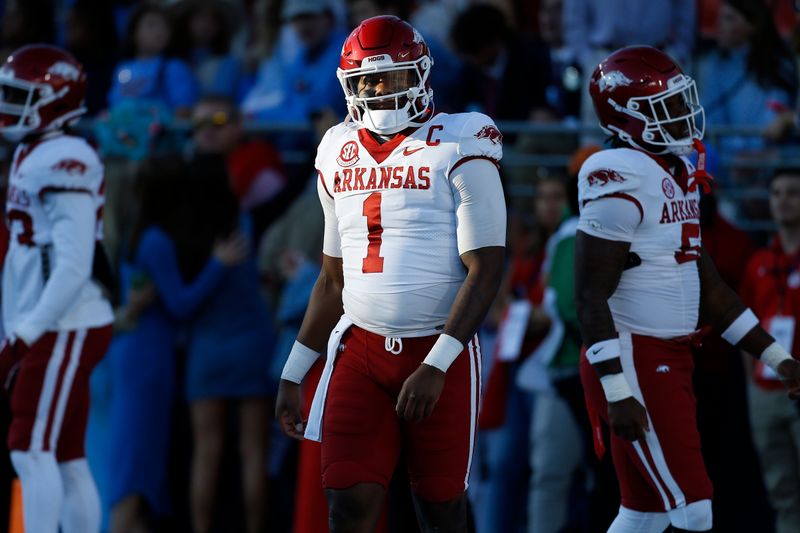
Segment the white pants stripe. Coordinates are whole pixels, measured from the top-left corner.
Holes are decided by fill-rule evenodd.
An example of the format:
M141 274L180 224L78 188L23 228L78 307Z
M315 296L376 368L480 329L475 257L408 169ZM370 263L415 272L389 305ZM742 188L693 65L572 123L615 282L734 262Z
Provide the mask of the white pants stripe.
M49 415L57 386L60 369L65 355L66 347L70 333L69 331L61 331L57 335L51 355L48 362L37 406L36 417L33 426L30 445L30 450L35 451L40 451L44 450L44 437L46 432L49 419Z
M467 490L469 483L469 479L474 450L474 445L478 413L478 404L480 396L481 378L481 373L480 349L477 333L470 341L467 346L469 358L471 387L470 390L470 401L471 405L470 418L469 453L467 467L464 482L464 489Z
M686 503L686 498L669 469L653 423L648 414L648 420L650 427L650 431L646 432L645 445L649 450L653 460L651 465L639 441L634 443L634 447L664 502L666 511L676 507L683 507ZM641 392L635 367L631 334L622 331L619 336L620 340L621 353L620 357L624 374L634 396L643 406L647 408ZM675 503L674 507L670 503L670 497ZM663 484L658 480L663 480Z
M73 341L69 360L60 390L55 412L53 418L49 444L51 450L55 450L63 421L64 416L74 380L76 374L80 363L80 359L87 333L87 329L81 329L76 331L75 337Z

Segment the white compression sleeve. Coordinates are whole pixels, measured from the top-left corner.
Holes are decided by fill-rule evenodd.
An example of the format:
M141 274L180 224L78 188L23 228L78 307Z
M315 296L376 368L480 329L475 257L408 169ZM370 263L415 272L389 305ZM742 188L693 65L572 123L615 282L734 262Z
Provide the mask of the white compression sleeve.
M497 167L493 162L486 159L479 158L468 161L458 166L450 177L452 185L456 214L456 229L459 254L482 247L505 246L506 238L506 210L502 187Z

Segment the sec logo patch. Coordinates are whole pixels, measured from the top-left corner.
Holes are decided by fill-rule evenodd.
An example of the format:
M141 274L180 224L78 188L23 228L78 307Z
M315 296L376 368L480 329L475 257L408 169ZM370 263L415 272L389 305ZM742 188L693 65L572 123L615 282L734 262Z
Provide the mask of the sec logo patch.
M358 150L358 144L354 141L349 141L342 146L339 156L337 158L337 163L343 167L350 167L357 163L359 159Z
M673 199L675 195L675 191L674 187L672 183L668 178L664 178L662 182L662 190L665 195L668 199Z

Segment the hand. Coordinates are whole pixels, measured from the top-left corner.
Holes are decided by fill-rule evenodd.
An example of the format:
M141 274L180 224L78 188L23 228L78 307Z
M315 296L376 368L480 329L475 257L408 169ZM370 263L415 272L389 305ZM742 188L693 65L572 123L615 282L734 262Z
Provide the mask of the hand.
M783 361L778 365L777 372L779 374L784 385L788 390L788 395L791 399L796 400L800 399L800 361L793 359Z
M304 440L305 421L303 421L300 408L301 400L300 385L287 380L281 379L276 401L276 410L275 415L280 424L281 428L286 435L297 440Z
M127 293L127 303L125 309L125 315L130 320L136 320L143 311L155 300L157 295L154 284L148 281L139 286L134 286L129 289Z
M249 245L245 236L240 231L236 231L224 239L217 240L213 249L213 256L225 266L233 266L242 262L246 259L249 253Z
M625 440L635 441L645 437L645 431L649 431L649 423L646 410L633 396L616 402L612 402L608 404L608 410L609 424L613 432L619 437Z
M396 409L398 416L403 419L413 421L419 421L431 415L444 387L445 373L435 367L422 363L405 381L399 394Z
M18 338L5 338L0 345L0 382L6 391L10 391L12 387L17 373L23 357L30 349L25 342Z

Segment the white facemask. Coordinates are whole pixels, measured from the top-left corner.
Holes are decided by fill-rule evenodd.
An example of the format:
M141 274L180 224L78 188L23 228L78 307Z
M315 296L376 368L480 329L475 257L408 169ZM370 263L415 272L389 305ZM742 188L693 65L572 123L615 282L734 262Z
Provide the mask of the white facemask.
M364 113L365 122L370 130L378 133L388 135L396 133L408 127L409 121L409 114L408 109L402 109L376 110L370 109L366 109Z

